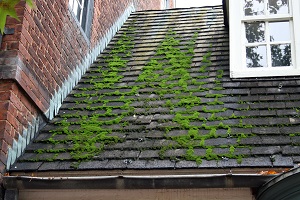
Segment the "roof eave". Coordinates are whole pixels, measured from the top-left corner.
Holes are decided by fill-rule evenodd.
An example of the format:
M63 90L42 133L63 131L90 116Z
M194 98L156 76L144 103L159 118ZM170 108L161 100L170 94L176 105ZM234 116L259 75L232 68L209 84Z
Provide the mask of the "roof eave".
M194 174L196 175L164 175L142 176L102 176L80 177L41 177L19 176L10 176L4 177L3 182L4 187L9 190L16 189L24 189L22 190L31 189L174 189L197 188L257 188L265 183L275 177L275 175L242 174L223 174L201 175Z

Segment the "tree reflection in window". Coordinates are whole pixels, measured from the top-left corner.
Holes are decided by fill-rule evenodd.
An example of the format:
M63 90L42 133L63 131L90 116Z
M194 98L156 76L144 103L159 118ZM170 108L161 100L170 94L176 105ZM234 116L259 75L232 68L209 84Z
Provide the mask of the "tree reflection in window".
M287 0L269 0L269 10L270 14L288 14L289 12L289 1Z
M246 32L246 36L248 43L260 42L264 42L265 40L265 23L263 22L255 22L251 23L245 23Z
M264 11L265 9L264 4L264 0L245 0L244 10L245 16L259 15L263 15L265 14Z
M271 45L271 49L272 65L274 67L278 67L282 66L282 67L286 66L290 66L291 64L291 45L289 44L280 44L278 45Z
M267 65L267 50L265 45L261 45L261 46L250 47L246 47L246 53L247 61L246 59L247 65L248 69L249 68L266 67Z

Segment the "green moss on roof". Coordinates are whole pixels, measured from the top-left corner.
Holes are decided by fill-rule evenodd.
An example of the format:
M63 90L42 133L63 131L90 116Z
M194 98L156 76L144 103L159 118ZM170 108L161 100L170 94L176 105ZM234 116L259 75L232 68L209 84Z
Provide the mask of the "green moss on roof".
M151 151L157 153L157 157L147 157L142 159L168 159L176 162L185 161L194 161L200 165L205 160L218 162L222 160L235 159L237 163L242 163L244 158L257 156L250 151L257 146L264 145L259 143L265 128L293 127L293 123L283 122L267 122L273 120L273 116L268 113L260 113L260 109L254 106L267 101L258 99L260 94L253 95L248 91L238 90L237 83L228 81L228 64L225 57L225 64L215 59L217 54L221 56L223 52L216 49L227 44L218 44L224 35L216 39L207 36L208 31L207 26L204 31L199 28L186 30L175 28L162 28L156 35L144 34L143 29L139 30L136 23L131 23L126 29L122 29L104 54L99 57L97 67L92 67L82 80L74 93L69 96L72 100L64 104L64 109L52 124L51 137L37 142L50 146L35 150L36 156L22 161L43 161L70 160L75 162L74 167L83 161L99 159L140 159L138 156L127 155L128 151L140 152ZM280 132L271 130L264 135L278 136ZM298 107L291 104L289 108L294 112L299 113ZM122 151L125 155L109 155L113 151ZM299 133L289 132L289 137L298 137ZM270 109L263 107L263 111L277 111L276 107ZM70 159L59 156L64 153L70 154ZM183 150L178 154L169 154L177 150ZM250 103L247 98L250 94L253 98ZM278 144L272 140L271 147ZM230 90L225 86L232 83ZM300 145L296 141L292 145ZM263 119L264 124L258 120ZM146 40L149 47L145 45Z
M213 146L206 145L205 141L212 138L225 137L229 135L216 135L217 129L226 129L230 133L230 128L235 126L222 125L222 122L210 126L206 122L225 120L225 118L215 117L214 114L226 111L225 107L215 108L208 108L208 106L225 104L219 98L226 96L218 92L223 90L217 81L222 79L223 74L223 70L218 70L216 79L211 88L206 87L207 69L211 64L210 57L212 51L208 51L203 57L198 73L201 74L197 77L191 77L190 72L192 62L194 54L195 43L198 36L198 32L191 34L187 42L183 45L181 36L171 29L167 31L165 37L157 48L155 54L143 68L136 80L139 84L131 86L127 85L117 87L117 83L122 83L122 72L128 71L128 62L132 58L134 45L134 36L135 28L132 24L121 36L107 56L104 57L104 62L107 66L101 66L89 72L89 79L85 82L92 87L78 88L84 92L75 94L74 96L80 98L84 97L86 99L76 101L78 105L86 103L86 107L81 107L80 110L95 111L102 110L101 114L91 113L88 115L82 115L75 112L77 108L73 107L68 108L76 114L70 114L62 115L62 121L55 123L60 128L53 131L53 136L45 142L56 144L63 143L71 144L69 148L61 149L57 152L69 152L73 160L79 161L92 159L99 154L103 150L105 146L124 142L123 137L111 136L113 131L112 126L125 135L127 130L130 130L131 122L124 120L125 116L131 116L138 117L141 113L135 113L135 109L131 104L137 101L143 102L144 116L151 113L147 113L151 107L146 103L148 99L138 99L140 91L145 88L153 88L152 94L158 95L157 100L165 102L160 106L170 108L168 114L174 115L173 120L174 124L159 128L166 133L165 139L174 141L173 145L161 146L160 157L165 157L164 152L169 149L187 149L186 154L180 159L193 160L200 164L202 159L211 160L218 160L225 156L232 158L241 158L233 154L235 148L239 147L238 143L231 145L223 145L223 148L230 148L230 153L225 155L213 153ZM188 130L186 135L170 137L167 133L172 130ZM194 95L194 93L207 91L205 98L212 98L215 100L208 102L202 102L200 97ZM202 155L198 155L194 154L194 148L202 148L206 149L206 153ZM67 134L66 140L55 140L54 137L60 134ZM202 117L200 111L204 113L211 113L210 118ZM163 97L167 94L175 94L172 100ZM48 150L38 149L37 153L52 152ZM122 109L121 113L113 113L113 109ZM115 96L114 100L104 99L109 96ZM184 111L174 111L180 107L184 108ZM99 93L96 91L108 89L108 91ZM201 125L194 125L193 122L201 122ZM192 109L197 106L201 106L199 110ZM209 133L203 133L203 130L209 130ZM94 91L86 94L85 91ZM103 121L103 117L109 119ZM196 87L189 88L191 85Z

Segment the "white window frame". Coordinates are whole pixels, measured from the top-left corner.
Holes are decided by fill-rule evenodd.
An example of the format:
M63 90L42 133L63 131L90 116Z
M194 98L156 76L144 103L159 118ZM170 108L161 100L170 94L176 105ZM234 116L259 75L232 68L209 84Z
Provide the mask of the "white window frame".
M68 6L69 8L70 13L75 20L75 21L79 28L80 26L80 31L82 32L84 37L88 43L90 42L91 32L91 28L93 19L94 1L95 0L69 0ZM77 14L80 9L80 13L78 16Z
M230 77L233 78L256 77L284 76L295 76L300 75L300 0L290 0L290 10L291 16L283 15L277 15L273 17L257 16L254 17L250 16L244 17L244 9L243 11L244 0L229 0L229 21L230 43ZM285 67L247 68L246 63L246 58L245 29L244 22L252 18L256 19L252 21L259 21L259 17L263 21L272 21L272 19L276 19L276 21L285 20L289 17L291 25L291 32L292 66Z
M82 25L82 18L84 6L85 0L82 0L82 3L79 2L79 0L69 0L69 5L73 13L76 17L80 25ZM80 15L78 20L77 16L78 18L77 14L78 10L80 10Z

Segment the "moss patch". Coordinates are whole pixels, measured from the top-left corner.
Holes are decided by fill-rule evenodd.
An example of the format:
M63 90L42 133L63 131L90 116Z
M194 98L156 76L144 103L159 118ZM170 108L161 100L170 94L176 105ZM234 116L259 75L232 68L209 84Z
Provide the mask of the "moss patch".
M227 96L223 94L222 79L224 74L223 70L218 70L212 81L208 79L209 68L213 65L210 59L212 54L210 50L203 55L201 63L197 67L192 66L198 33L191 33L187 38L183 38L171 29L167 31L166 35L157 48L154 56L144 66L134 81L128 84L124 80L124 72L130 72L131 70L128 64L133 55L135 31L136 29L133 24L118 39L109 53L103 57L103 61L98 68L92 68L85 82L86 86L78 89L80 91L72 96L76 99L76 105L69 108L72 114L61 114L61 120L55 123L59 128L52 131L52 137L44 142L57 145L62 144L67 145L63 148L55 150L38 149L36 154L53 153L53 157L46 160L50 161L55 160L60 152L68 152L73 160L79 162L93 159L102 152L105 148L115 144L124 142L128 131L142 132L152 130L164 131L164 139L170 142L166 145L149 147L153 150L160 149L159 158L166 158L166 151L172 149L185 149L186 153L177 159L196 161L199 165L203 159L210 160L219 160L224 157L237 159L240 163L243 156L234 154L236 149L242 147L238 144L242 138L248 136L242 133L238 135L231 134L231 128L237 127L244 128L249 127L242 122L243 117L236 116L226 117L219 115L227 111L221 99ZM227 137L236 138L236 144L224 144L222 148L228 149L228 153L216 154L213 149L219 145L207 145L207 141L211 139L218 139ZM156 113L175 116L172 120L158 119L163 124L152 128L142 119L136 121L140 116L155 115ZM170 131L186 131L187 134L176 136L169 136ZM241 120L236 124L227 124L222 122L230 119ZM61 135L66 135L65 139L55 139ZM204 150L203 154L194 153L200 149ZM124 135L115 137L114 131ZM134 122L127 120L127 116L133 118ZM224 131L228 134L217 134Z

